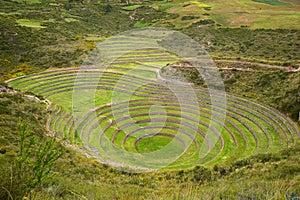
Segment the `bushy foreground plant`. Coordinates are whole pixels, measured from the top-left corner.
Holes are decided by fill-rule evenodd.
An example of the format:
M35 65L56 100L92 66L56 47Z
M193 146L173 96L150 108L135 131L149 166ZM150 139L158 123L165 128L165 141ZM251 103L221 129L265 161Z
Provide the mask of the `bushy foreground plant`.
M60 158L64 154L64 150L58 145L55 138L47 138L39 141L37 137L32 134L32 129L27 122L20 122L18 125L18 134L19 140L18 151L17 155L13 161L4 166L1 166L0 171L0 199L11 199L9 200L18 199L25 199L23 198L31 199L33 196L33 191L37 189L41 184L45 180L49 178L51 174L51 170L56 160Z

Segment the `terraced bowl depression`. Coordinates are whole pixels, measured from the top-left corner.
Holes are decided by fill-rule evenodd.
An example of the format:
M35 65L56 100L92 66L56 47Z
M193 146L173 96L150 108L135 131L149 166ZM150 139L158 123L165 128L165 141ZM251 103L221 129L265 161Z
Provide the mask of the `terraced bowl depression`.
M197 165L212 166L217 163L228 162L247 157L254 154L270 151L275 151L287 146L293 145L300 135L297 125L285 115L270 107L255 101L231 94L226 94L219 88L215 87L199 88L181 79L169 79L160 73L160 69L168 64L182 59L174 49L176 55L165 49L157 47L157 38L145 40L145 35L135 35L129 34L119 36L98 45L97 50L87 60L84 66L77 68L54 69L39 73L21 77L7 81L10 87L42 96L52 102L48 109L51 114L47 123L48 129L71 141L80 145L84 145L89 153L103 162L116 166L126 166L141 170L151 170L155 169L172 170L190 168Z

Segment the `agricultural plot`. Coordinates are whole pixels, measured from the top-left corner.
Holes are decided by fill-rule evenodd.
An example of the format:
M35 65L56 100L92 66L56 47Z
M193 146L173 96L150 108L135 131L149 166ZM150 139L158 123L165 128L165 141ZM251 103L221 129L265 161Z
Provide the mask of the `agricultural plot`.
M296 124L291 120L273 108L242 97L230 94L226 94L227 106L223 104L224 96L218 94L218 90L213 91L216 98L212 104L211 99L212 92L205 88L198 88L184 82L163 79L160 74L160 69L168 63L175 62L180 59L170 53L153 47L153 43L137 38L125 38L119 37L98 47L99 51L94 53L99 56L91 56L82 68L69 68L52 70L17 78L8 82L10 87L42 96L52 102L48 109L51 114L47 123L47 128L74 143L85 146L90 153L105 163L116 166L127 166L139 169L154 169L173 170L189 168L198 165L212 166L217 163L229 162L255 154L270 151L275 151L290 145L299 139L300 133ZM187 95L190 87L197 102L181 101L181 98ZM167 84L172 84L171 89Z
M263 3L277 6L284 5L291 5L291 4L287 2L283 2L278 0L254 0L252 1Z
M248 27L252 29L299 29L299 23L296 22L299 18L299 2L297 1L264 0L234 0L232 1L204 1L204 3L196 1L177 1L169 3L153 3L152 7L155 9L178 15L178 18L169 19L168 22L172 24L178 29L187 27L195 23L198 27L215 25L225 27L239 28L242 27ZM203 24L203 22L211 22L207 23ZM269 23L271 19L272 23Z

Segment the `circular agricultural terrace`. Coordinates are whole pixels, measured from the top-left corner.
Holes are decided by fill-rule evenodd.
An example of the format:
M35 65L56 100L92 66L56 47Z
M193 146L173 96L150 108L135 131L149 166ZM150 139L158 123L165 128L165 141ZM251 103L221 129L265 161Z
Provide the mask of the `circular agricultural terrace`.
M158 70L172 62L176 62L177 57L161 50L149 47L137 50L132 50L128 53L119 56L123 46L139 44L140 40L130 40L122 38L102 45L102 54L110 55L119 55L108 65L89 65L79 68L69 68L52 70L21 77L7 81L10 87L41 96L53 102L49 108L51 114L47 123L47 128L74 143L85 146L89 153L103 162L116 166L127 166L139 169L170 169L174 170L188 168L198 165L212 166L217 163L230 162L258 153L270 151L275 151L293 144L299 139L300 133L298 127L291 119L272 108L255 101L231 94L226 94L226 105L224 105L224 96L218 94L218 90L213 90L215 102L211 103L212 91L178 81L167 80L161 81ZM183 101L179 99L187 96L191 88L196 102ZM172 84L176 91L170 89L168 84Z
M227 95L227 111L224 117L224 106L216 104L213 110L211 109L210 96L206 89L195 88L199 105L182 105L169 89L151 79L146 80L148 84L141 87L137 86L138 90L130 91L131 87L140 83L143 79L139 76L127 78L127 85L116 84L122 75L122 70L117 67L110 67L108 71L104 69L100 80L93 80L93 74L103 70L100 68L90 68L84 71L73 68L48 71L19 78L9 82L9 86L43 96L53 102L50 108L51 114L48 123L48 128L52 131L58 132L63 136L74 142L81 141L101 160L109 161L111 148L121 149L123 151L132 153L132 155L157 151L172 142L172 147L176 147L173 153L177 156L175 161L165 168L176 169L188 168L200 164L210 165L222 162L227 162L252 155L252 154L269 151L274 151L292 144L299 136L299 130L294 122L276 110L267 106L254 101L233 95ZM93 88L108 92L108 102L102 102L93 109L88 110L84 115L77 115L67 106L73 103L69 96L74 91L85 91ZM133 94L129 101L111 103L109 99L111 90L115 92ZM209 131L217 136L217 143L212 146L206 135ZM199 155L203 147L211 150L204 158ZM89 85L85 85L87 76ZM223 126L220 132L217 126ZM114 162L122 161L115 158ZM112 69L119 70L118 74ZM123 74L127 70L123 68ZM141 71L147 71L146 67ZM147 73L153 73L150 69ZM129 111L129 115L123 115ZM225 117L225 122L221 121ZM212 115L216 116L211 119Z

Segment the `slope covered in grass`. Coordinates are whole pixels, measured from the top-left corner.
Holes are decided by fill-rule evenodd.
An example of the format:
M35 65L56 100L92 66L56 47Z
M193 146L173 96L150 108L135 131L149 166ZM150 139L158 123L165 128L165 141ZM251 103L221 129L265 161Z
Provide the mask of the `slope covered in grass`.
M298 137L299 88L300 82L299 69L299 2L295 0L278 1L248 0L218 1L186 1L176 0L171 2L159 1L140 2L110 1L78 1L56 0L47 1L29 0L0 1L0 82L17 77L9 82L9 86L21 90L16 93L11 89L0 86L0 196L9 194L2 186L4 177L8 182L11 175L11 167L19 151L18 147L20 140L17 134L17 125L20 120L27 119L33 128L32 134L42 143L47 137L55 132L63 139L61 147L67 152L55 164L52 179L46 179L40 187L33 189L34 199L286 199L286 196L300 196L299 144ZM200 109L189 105L180 110L178 104L169 91L154 82L157 77L156 71L162 67L161 76L179 77L168 73L168 64L178 62L177 57L167 52L147 49L126 53L117 59L110 67L103 71L93 68L81 70L78 74L78 67L86 64L87 56L102 42L121 32L135 28L155 26L181 31L203 45L219 67L229 99L227 116L215 149L207 160L215 159L205 165L201 162L197 162L200 143L206 142L200 131L195 140L191 140L190 134L196 127L203 131L210 130L207 124L212 113L218 114L211 125L218 128L222 114L222 105L213 110L209 106L209 95L202 89L197 89L197 97L201 105L200 114L196 116L195 110ZM137 173L128 168L107 163L97 158L95 148L106 151L96 141L100 135L98 130L93 128L99 121L106 130L105 136L110 143L129 152L144 153L156 150L168 144L173 140L179 151L186 149L186 155L160 172L147 172ZM82 88L88 81L92 84L88 87L96 88L95 99L83 98L78 107L92 102L96 106L91 110L87 110L86 115L73 117L74 106L70 102L74 88L84 96L85 92ZM131 87L139 86L143 81L151 83L136 90L129 104L130 109L129 114L140 127L133 126L127 115L122 114L125 110L123 102L110 105L113 94L112 89L119 89L115 94L132 93ZM129 42L122 40L105 45L104 52L118 55ZM199 86L203 86L203 80L192 69L180 68L185 78ZM91 75L99 72L103 72L103 79L99 82ZM82 138L92 147L89 152L82 146ZM52 104L45 104L33 95L51 100ZM135 69L134 75L123 79L124 74ZM129 135L117 127L115 121L121 122L120 127L128 130ZM179 126L179 112L183 115L184 123ZM178 135L174 135L180 126L186 127ZM262 67L262 63L279 67L275 68ZM155 103L163 106L151 107ZM201 124L196 124L194 120L200 120ZM160 133L153 135L153 130Z
M35 199L110 199L114 198L123 199L171 199L178 198L189 199L194 198L198 199L221 198L230 199L254 197L261 199L285 199L285 195L297 194L300 192L299 183L299 147L295 146L275 153L262 154L258 155L226 165L216 165L212 169L208 169L201 167L197 167L191 170L184 170L175 172L153 173L135 173L128 171L114 169L106 165L100 164L94 159L87 158L79 151L80 149L71 146L65 147L67 151L63 157L57 161L53 170L54 176L50 179L46 180L41 187L35 190L36 195ZM1 161L0 166L13 160L17 152L18 139L16 135L16 123L19 117L25 115L30 119L35 129L34 134L39 138L43 138L45 133L44 128L44 121L38 119L44 119L48 117L44 111L44 104L32 102L26 97L19 93L15 94L1 93L0 104L2 105L9 100L12 106L7 106L11 113L9 116L12 124L5 125L5 129L0 129L1 144L5 143L6 147L1 146ZM6 120L7 112L1 108L1 121ZM35 108L29 114L28 109L30 107ZM1 189L0 192L6 192Z

